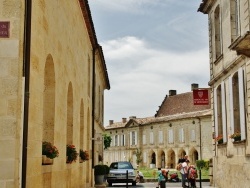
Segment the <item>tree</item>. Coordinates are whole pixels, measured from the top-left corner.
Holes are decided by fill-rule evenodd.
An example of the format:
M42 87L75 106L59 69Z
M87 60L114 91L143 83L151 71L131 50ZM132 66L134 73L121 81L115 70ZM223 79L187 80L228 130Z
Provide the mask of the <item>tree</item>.
M108 149L106 148L110 147L112 139L110 135L106 134L103 135L104 141L104 149Z
M142 163L142 152L137 148L135 153L136 157L136 162L138 166L141 161Z

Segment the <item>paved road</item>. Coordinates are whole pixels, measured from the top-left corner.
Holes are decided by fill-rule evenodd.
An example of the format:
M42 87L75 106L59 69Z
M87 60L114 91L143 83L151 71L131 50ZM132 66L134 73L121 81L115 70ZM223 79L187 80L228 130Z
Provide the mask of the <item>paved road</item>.
M149 182L147 183L139 183L135 186L132 186L132 184L128 184L128 188L155 188L157 184L158 183L153 182ZM182 188L181 183L182 182L174 183L167 182L166 184L166 188L170 188L168 187L175 188ZM202 188L215 188L211 186L209 186L209 182L202 182L201 187ZM113 184L112 187L126 188L126 184ZM200 188L200 184L198 181L196 184L197 188ZM110 186L109 188L111 188Z

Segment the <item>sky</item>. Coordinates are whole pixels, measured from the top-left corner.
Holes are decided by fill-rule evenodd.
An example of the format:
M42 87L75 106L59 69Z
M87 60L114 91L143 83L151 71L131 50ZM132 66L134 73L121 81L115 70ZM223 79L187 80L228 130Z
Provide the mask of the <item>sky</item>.
M190 92L192 83L198 83L200 88L207 88L209 80L208 26L207 15L197 11L202 0L89 0L90 7L93 21L98 42L102 47L107 68L111 89L104 92L104 126L108 125L110 120L117 122L121 122L123 117L129 119L130 115L139 118L151 117L155 115L165 97L169 94L169 90L176 90L178 94Z

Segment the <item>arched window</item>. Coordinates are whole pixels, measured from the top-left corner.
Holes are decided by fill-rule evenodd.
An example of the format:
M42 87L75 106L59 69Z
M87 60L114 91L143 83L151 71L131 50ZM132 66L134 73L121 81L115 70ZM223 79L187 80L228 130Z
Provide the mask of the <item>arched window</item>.
M52 58L51 55L49 55L46 60L44 72L44 81L43 100L43 136L42 140L44 141L51 142L54 146L54 133L55 113L55 76L54 63Z
M240 34L240 22L239 17L240 19L239 14L239 0L231 0L230 3L230 11L231 27L231 42L235 41L236 39Z
M220 57L222 53L221 34L221 27L220 8L218 5L217 8L215 10L214 16L214 20L215 26L214 24L215 30L215 53L216 53L215 55L216 59Z
M67 144L73 144L73 92L72 83L70 82L68 87L67 104Z

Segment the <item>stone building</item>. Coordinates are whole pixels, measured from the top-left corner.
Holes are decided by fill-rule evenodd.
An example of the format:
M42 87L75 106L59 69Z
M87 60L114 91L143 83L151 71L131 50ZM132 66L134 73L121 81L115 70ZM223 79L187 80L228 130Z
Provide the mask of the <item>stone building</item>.
M8 0L0 0L0 97L1 108L0 113L0 188L7 188L37 188L52 187L59 188L84 187L88 188L93 186L92 167L98 163L98 154L102 156L102 147L95 144L97 139L96 135L100 135L104 131L103 122L103 115L104 89L110 89L109 81L102 49L99 45L96 36L89 6L87 0ZM79 160L70 164L66 163L66 144L74 144L77 150L83 149L88 151L91 159L81 164ZM59 149L59 157L53 159L53 165L42 165L42 141L49 141Z
M154 117L138 118L132 115L129 119L123 118L121 122L116 123L110 120L109 125L105 127L106 133L112 137L112 142L111 147L104 151L104 163L109 164L114 161L118 161L122 160L131 161L135 168L138 163L138 159L142 159L138 165L152 168L161 167L175 168L179 158L185 157L183 156L188 154L191 163L195 164L196 159L210 160L212 157L213 145L211 119L211 112L210 105L194 105L193 100L193 92L189 92L180 94L176 94L176 90L170 90L168 95L165 98ZM198 84L193 84L191 89L198 89Z
M213 160L213 173L214 185L219 188L232 187L249 187L250 182L249 178L250 174L249 170L250 166L249 160L250 152L250 145L248 135L250 135L249 112L249 106L250 102L249 95L250 83L249 85L250 75L250 0L203 0L197 10L208 15L208 23L210 63L210 79L209 84L212 90L211 101L213 113L212 120L216 138L222 137L222 143L217 142ZM239 137L231 138L238 133Z

